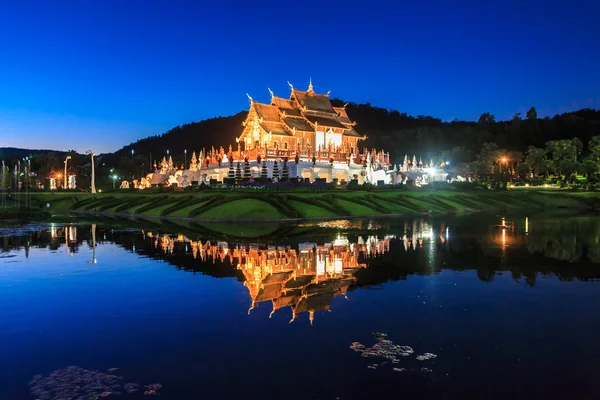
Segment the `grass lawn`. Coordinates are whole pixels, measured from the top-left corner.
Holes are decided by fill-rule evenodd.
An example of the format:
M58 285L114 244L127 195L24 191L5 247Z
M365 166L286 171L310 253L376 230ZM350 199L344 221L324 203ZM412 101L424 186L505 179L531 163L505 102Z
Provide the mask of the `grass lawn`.
M448 212L472 210L530 209L535 207L554 208L583 208L600 201L600 192L574 192L550 190L466 191L421 190L396 190L309 192L269 192L217 191L168 193L118 192L92 194L88 193L30 193L31 204L35 207L46 209L46 204L50 204L50 210L128 213L137 215L187 217L230 220L268 220L281 219L297 215L306 218L317 218L371 215L393 213ZM197 209L202 213L198 215L190 212ZM24 204L24 195L20 195L21 203Z
M256 219L281 219L286 218L283 214L279 213L273 206L263 201L256 199L245 199L243 200L239 200L231 201L227 203L219 205L208 210L199 215L200 218L215 219L229 219L236 220L245 219L249 220Z
M376 210L371 208L364 205L355 203L341 198L336 198L336 203L340 206L347 211L347 215L357 216L366 215L374 215L381 213Z
M299 211L303 217L308 218L318 218L329 217L331 216L331 212L323 208L314 205L301 202L293 200L291 200L290 205L295 209Z

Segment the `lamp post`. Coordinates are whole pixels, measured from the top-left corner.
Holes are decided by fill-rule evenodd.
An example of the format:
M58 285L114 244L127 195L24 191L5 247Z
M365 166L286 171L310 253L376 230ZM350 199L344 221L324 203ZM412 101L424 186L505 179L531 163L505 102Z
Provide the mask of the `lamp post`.
M134 149L131 150L132 162L134 159Z
M184 170L187 164L187 149L184 149Z
M67 187L67 163L70 158L71 160L71 156L67 156L64 161L64 180L63 189L66 189Z
M116 179L119 178L115 175L112 175L111 177L113 181L113 189L115 189Z
M499 166L500 164L500 171L498 172L502 173L502 163L507 164L508 160L506 157L502 157L500 160Z
M85 154L90 155L91 159L91 166L92 170L91 181L91 192L95 194L96 193L95 182L95 171L94 158L94 154L91 150L87 150Z

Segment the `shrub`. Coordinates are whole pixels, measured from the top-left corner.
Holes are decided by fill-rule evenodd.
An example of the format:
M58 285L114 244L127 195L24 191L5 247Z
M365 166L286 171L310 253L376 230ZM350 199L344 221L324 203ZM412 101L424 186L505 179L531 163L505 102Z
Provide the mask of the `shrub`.
M358 179L352 179L347 185L347 189L352 190L358 190L359 188Z

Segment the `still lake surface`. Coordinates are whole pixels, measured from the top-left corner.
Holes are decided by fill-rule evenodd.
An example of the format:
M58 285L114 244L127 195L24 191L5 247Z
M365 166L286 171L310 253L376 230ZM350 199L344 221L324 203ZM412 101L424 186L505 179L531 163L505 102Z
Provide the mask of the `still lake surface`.
M147 221L79 223L71 222L0 228L0 399L12 400L63 397L70 389L68 366L79 366L79 377L109 380L112 373L140 386L133 394L113 387L82 388L76 398L97 399L100 392L114 391L108 398L144 398L145 385L161 383L157 393L163 399L364 399L428 398L447 399L486 398L597 398L600 391L600 216L541 214L515 215L481 214L468 216L311 223L279 230L276 236L257 239L231 239L190 224L185 226Z

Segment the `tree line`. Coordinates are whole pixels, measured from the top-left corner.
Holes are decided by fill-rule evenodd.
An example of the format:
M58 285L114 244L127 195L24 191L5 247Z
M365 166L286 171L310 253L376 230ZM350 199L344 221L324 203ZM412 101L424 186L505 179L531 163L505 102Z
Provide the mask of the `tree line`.
M339 99L331 99L334 106L345 106L349 117L357 122L356 131L369 137L361 144L367 147L388 150L395 165L401 163L405 154L422 158L424 163L432 159L450 161L455 165L462 165L467 170L482 174L493 172L494 168L489 159L507 158L509 165L502 165L516 174L519 163L519 173L523 175L529 170L535 175L557 174L563 176L571 176L575 173L592 176L597 173L596 142L590 143L594 137L600 135L600 110L584 109L544 118L539 117L535 108L531 107L524 115L517 113L509 120L497 121L494 115L488 112L482 114L477 121L446 121L426 115L413 116L397 111L374 106L370 104L346 103ZM109 175L107 171L102 172L103 167L114 169L122 177L141 176L152 170L155 160L158 164L164 156L172 156L175 165L180 166L189 161L192 151L235 145L235 138L239 136L247 111L226 117L218 117L177 126L162 134L145 138L125 146L116 152L102 155L102 162L98 164L100 176ZM63 168L62 159L66 153L21 150L9 152L0 148L0 155L11 167L16 160L28 154L38 167L39 176L45 176L48 169L55 170ZM89 158L69 152L73 157L75 165L79 168L89 163Z

